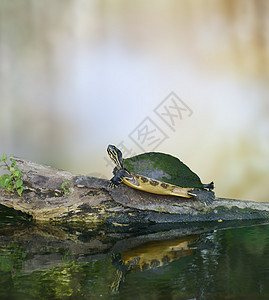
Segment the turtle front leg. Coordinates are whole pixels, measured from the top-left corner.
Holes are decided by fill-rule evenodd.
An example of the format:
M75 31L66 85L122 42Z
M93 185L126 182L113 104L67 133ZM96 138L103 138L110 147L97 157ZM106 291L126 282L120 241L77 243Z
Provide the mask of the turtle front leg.
M116 167L113 169L113 175L116 175L118 173L119 169L120 168Z
M126 170L122 169L116 170L116 167L113 171L114 177L112 177L109 183L109 187L112 188L117 188L119 185L121 183L128 173L127 174Z

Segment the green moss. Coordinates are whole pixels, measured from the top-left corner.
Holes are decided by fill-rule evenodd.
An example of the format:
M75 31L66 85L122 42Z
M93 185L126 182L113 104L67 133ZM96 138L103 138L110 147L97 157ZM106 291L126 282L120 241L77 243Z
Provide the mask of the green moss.
M149 152L132 157L124 160L124 167L132 173L141 175L158 180L162 181L182 187L189 187L202 188L203 186L199 177L187 166L181 161L177 158L167 154L154 152Z

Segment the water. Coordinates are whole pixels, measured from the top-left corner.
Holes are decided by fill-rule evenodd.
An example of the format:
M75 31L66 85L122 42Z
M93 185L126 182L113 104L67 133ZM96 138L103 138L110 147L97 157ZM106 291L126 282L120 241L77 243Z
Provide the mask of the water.
M27 222L19 215L13 216L7 213L0 224L0 299L135 299L269 299L269 225L261 225L246 223L205 223L173 225L155 225L125 226L119 225L101 227L72 225L35 224Z

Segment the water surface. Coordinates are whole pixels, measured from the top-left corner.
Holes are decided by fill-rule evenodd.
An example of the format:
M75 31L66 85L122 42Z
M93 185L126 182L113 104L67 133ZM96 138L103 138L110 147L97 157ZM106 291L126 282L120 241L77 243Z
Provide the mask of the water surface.
M231 224L205 223L157 226L124 226L120 225L96 227L88 227L61 225L27 223L17 215L15 223L11 216L2 220L0 228L0 299L134 299L193 299L269 299L269 225L257 225L243 223Z

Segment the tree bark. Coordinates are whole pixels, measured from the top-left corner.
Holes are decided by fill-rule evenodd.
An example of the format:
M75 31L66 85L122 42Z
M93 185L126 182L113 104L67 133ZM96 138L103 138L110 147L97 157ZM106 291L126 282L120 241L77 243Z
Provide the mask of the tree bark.
M96 222L119 224L142 223L169 223L199 221L213 221L259 219L265 219L269 217L269 203L262 203L251 201L245 201L221 198L216 198L212 206L206 207L202 204L192 199L171 196L167 196L151 194L133 189L122 184L118 189L110 189L108 186L108 180L92 177L74 175L69 172L61 170L48 166L42 165L23 159L15 158L17 167L23 172L23 181L26 188L21 197L16 194L0 189L0 204L20 211L31 216L34 220L51 220L61 222L74 221L95 223ZM64 181L68 181L72 184L68 194L64 192L61 186Z

